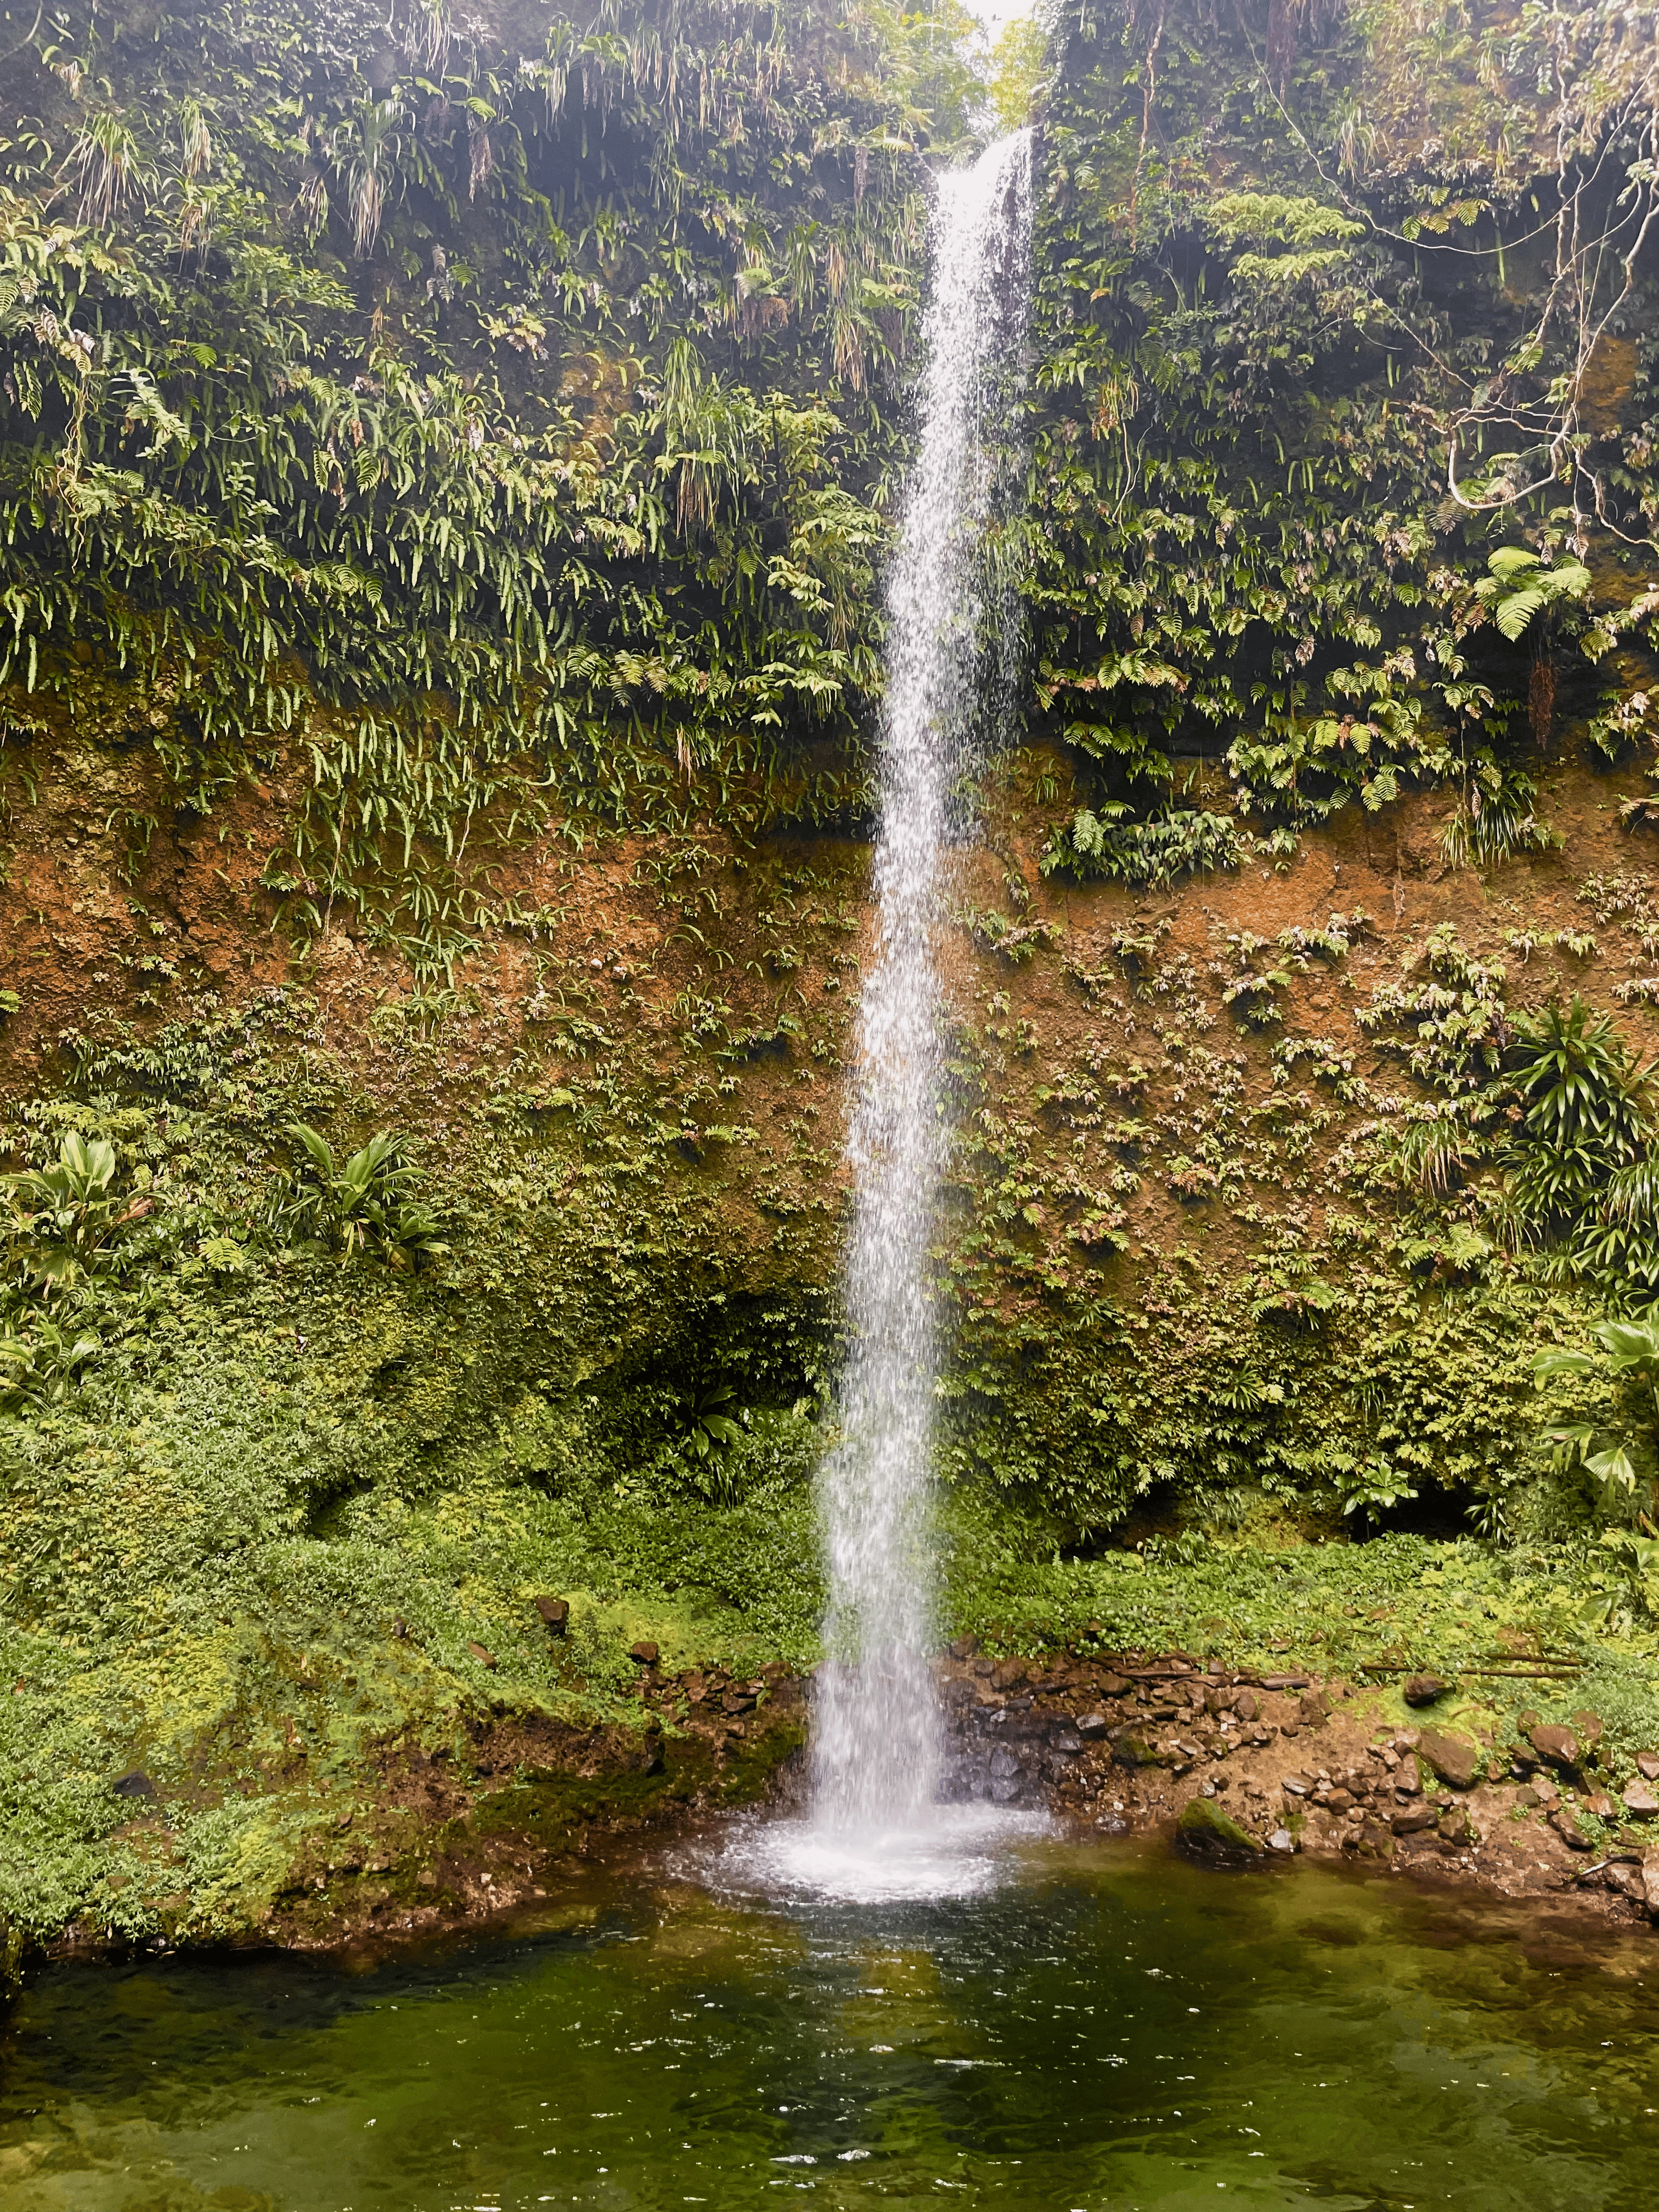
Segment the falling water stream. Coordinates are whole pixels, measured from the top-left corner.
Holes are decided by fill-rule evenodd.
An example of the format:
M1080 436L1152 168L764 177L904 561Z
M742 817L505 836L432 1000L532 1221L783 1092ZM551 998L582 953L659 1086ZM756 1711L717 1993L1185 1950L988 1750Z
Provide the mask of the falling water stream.
M1032 147L1024 131L996 143L971 166L941 177L931 230L931 279L920 442L888 586L889 639L880 762L880 825L875 866L877 937L863 988L857 1085L848 1147L856 1189L846 1283L853 1346L841 1393L839 1442L820 1474L829 1593L815 1725L812 1822L792 1839L825 1881L855 1887L888 1887L903 1863L923 1889L939 1880L931 1850L917 1863L915 1844L985 1820L939 1808L939 1723L927 1656L934 1605L928 1515L937 1356L928 1278L948 1126L941 1089L941 990L934 945L943 872L958 822L956 793L981 742L1001 642L1000 597L986 551L1006 507L1008 390L1028 301Z

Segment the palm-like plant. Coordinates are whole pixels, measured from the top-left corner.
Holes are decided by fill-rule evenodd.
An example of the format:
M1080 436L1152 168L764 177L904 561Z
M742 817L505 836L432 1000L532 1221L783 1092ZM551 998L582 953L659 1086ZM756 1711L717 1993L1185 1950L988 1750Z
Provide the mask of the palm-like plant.
M328 1141L307 1124L290 1123L288 1133L302 1147L314 1179L312 1193L303 1194L289 1212L294 1217L314 1210L319 1197L332 1200L347 1254L374 1242L394 1266L412 1265L422 1257L443 1256L450 1248L440 1240L437 1218L412 1194L419 1174L400 1157L405 1139L395 1133L381 1132L339 1165Z
M1539 1223L1574 1221L1604 1199L1615 1176L1637 1167L1645 1155L1651 1128L1648 1090L1650 1072L1622 1042L1607 1015L1597 1014L1576 996L1565 1009L1553 1002L1534 1015L1519 1017L1515 1024L1510 1079L1522 1097L1522 1138L1511 1180L1511 1193L1521 1214Z
M1576 560L1546 566L1539 555L1524 547L1499 547L1488 559L1489 574L1474 586L1476 598L1492 608L1500 634L1513 644L1533 628L1534 651L1529 693L1529 716L1536 742L1541 747L1548 738L1555 692L1555 672L1553 652L1555 610L1567 601L1585 599L1592 584L1590 571Z
M1518 641L1535 619L1564 600L1585 599L1593 581L1589 569L1576 561L1547 566L1537 553L1522 547L1505 546L1493 552L1488 559L1489 574L1474 586L1474 596L1492 609L1499 631L1510 642Z
M681 1449L705 1464L741 1439L742 1431L738 1423L726 1409L734 1405L736 1394L731 1387L706 1388L693 1402L690 1426Z

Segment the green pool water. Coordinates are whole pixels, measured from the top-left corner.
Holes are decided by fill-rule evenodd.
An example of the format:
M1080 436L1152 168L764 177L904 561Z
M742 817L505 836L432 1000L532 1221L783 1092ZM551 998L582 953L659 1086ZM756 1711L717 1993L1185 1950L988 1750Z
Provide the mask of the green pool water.
M36 1978L4 2031L0 2203L9 2212L509 2212L540 2206L665 2212L670 2208L981 2206L1054 2212L1301 2205L1593 2212L1648 2206L1659 2185L1659 1937L1593 1938L1534 1909L1494 1912L1404 1884L1295 1864L1260 1876L1202 1873L1145 1845L1020 1844L1000 1887L940 1902L767 1903L641 1862L586 1872L541 1914L466 1945L337 1966L283 1958L160 1958L125 1966L59 1967Z

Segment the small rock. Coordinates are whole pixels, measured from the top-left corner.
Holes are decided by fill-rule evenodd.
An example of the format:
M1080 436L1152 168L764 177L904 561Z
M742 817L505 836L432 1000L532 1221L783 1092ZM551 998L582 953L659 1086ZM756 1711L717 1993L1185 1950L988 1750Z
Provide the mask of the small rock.
M1127 1693L1133 1686L1127 1680L1115 1674L1109 1673L1102 1678L1098 1686L1101 1694L1107 1698L1115 1698L1121 1697Z
M1314 1790L1316 1784L1312 1778L1298 1773L1291 1773L1282 1778L1281 1787L1286 1794L1298 1797L1306 1797Z
M1436 1730L1422 1730L1418 1747L1419 1754L1442 1780L1459 1790L1472 1787L1480 1767L1480 1754L1477 1747L1462 1738L1449 1735Z
M495 1658L485 1647L477 1641L468 1640L467 1650L478 1663L489 1669L495 1669L498 1663Z
M1189 1799L1176 1820L1176 1835L1179 1844L1188 1853L1214 1863L1243 1863L1261 1857L1263 1844L1212 1801L1200 1796Z
M1114 1744L1113 1757L1115 1762L1127 1767L1149 1766L1159 1764L1160 1755L1156 1747L1146 1739L1132 1732L1125 1732Z
M1460 1807L1442 1814L1437 1825L1437 1832L1443 1840L1460 1845L1466 1845L1477 1840L1477 1833L1466 1811Z
M1325 1801L1331 1811L1337 1813L1346 1813L1354 1807L1356 1802L1352 1794L1346 1789L1338 1788L1330 1791Z
M980 1649L980 1639L972 1634L957 1637L949 1646L950 1656L955 1661L964 1662L975 1656Z
M1625 1810L1634 1818L1650 1818L1659 1813L1659 1797L1642 1782L1632 1784L1622 1795Z
M1396 1796L1405 1800L1421 1795L1421 1779L1414 1760L1402 1765L1394 1778L1394 1790Z
M1318 1727L1328 1717L1329 1704L1325 1693L1320 1691L1308 1691L1299 1699L1297 1718L1302 1726Z
M129 1798L154 1798L157 1794L155 1784L145 1772L135 1771L123 1775L115 1780L112 1785L114 1794Z
M1600 1742L1603 1734L1603 1723L1598 1715L1589 1711L1581 1711L1571 1716L1585 1747L1592 1747Z
M533 1601L535 1609L540 1616L551 1637L562 1637L566 1633L570 1611L568 1601L562 1598L551 1596L541 1596Z
M1254 1692L1245 1689L1238 1694L1234 1708L1241 1720L1248 1723L1254 1723L1259 1720L1261 1713L1260 1702Z
M1540 1723L1530 1729L1528 1741L1539 1757L1551 1765L1564 1769L1577 1768L1581 1754L1579 1741L1570 1729L1558 1725Z
M1307 1686L1310 1678L1304 1674L1267 1674L1262 1677L1261 1686L1269 1691L1302 1690Z
M1592 1848L1591 1838L1580 1828L1576 1809L1569 1806L1564 1806L1550 1816L1550 1826L1571 1850L1588 1852Z
M1267 1837L1267 1849L1273 1852L1286 1855L1293 1853L1296 1848L1294 1838L1290 1830L1282 1826L1275 1829Z
M1650 1918L1659 1922L1659 1852L1650 1851L1644 1855L1641 1868Z
M1639 1905L1647 1903L1647 1884L1639 1868L1625 1863L1615 1863L1604 1869L1601 1879L1605 1887Z
M1027 1670L1025 1662L1018 1658L1008 1658L996 1663L990 1676L994 1688L1005 1691L1013 1687L1024 1680Z
M1584 1809L1597 1819L1605 1821L1614 1820L1618 1816L1619 1809L1611 1796L1603 1792L1596 1792L1589 1796L1584 1801Z
M641 1638L630 1646L628 1656L637 1666L650 1667L656 1665L659 1656L659 1647L655 1642Z
M1635 1763L1640 1774L1647 1782L1659 1781L1659 1755L1652 1753L1637 1753Z
M1450 1686L1434 1674L1425 1673L1411 1676L1402 1686L1402 1696L1407 1705L1416 1709L1431 1705L1445 1694Z
M1096 1740L1105 1735L1109 1723L1106 1717L1103 1712L1094 1711L1080 1716L1075 1724L1079 1736L1086 1740Z

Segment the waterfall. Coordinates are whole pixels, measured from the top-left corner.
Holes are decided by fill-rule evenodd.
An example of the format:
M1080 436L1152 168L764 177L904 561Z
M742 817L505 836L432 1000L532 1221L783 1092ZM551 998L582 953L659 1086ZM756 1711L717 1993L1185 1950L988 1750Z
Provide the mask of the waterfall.
M931 272L920 442L887 587L887 677L881 736L876 942L862 992L857 1085L848 1144L856 1199L846 1265L852 1347L840 1395L840 1440L819 1474L829 1588L814 1743L814 1819L820 1828L869 1832L918 1826L938 1795L940 1730L927 1661L934 1609L928 1519L937 1355L928 1277L948 1128L942 1091L941 988L933 943L943 866L955 830L953 795L971 763L996 686L981 679L1000 644L999 595L985 551L1006 489L1007 374L1022 335L1028 297L1032 161L1029 131L998 141L971 167L941 176L929 234Z

